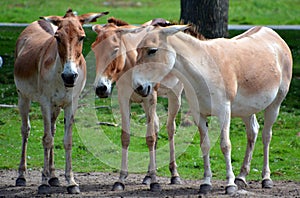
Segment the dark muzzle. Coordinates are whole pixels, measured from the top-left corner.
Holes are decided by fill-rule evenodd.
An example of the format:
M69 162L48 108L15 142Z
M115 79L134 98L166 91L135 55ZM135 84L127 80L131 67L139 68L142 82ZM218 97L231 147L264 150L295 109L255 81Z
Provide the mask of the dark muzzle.
M78 74L76 73L72 73L68 74L62 73L61 76L64 82L65 87L73 87L75 86L75 82L78 76Z

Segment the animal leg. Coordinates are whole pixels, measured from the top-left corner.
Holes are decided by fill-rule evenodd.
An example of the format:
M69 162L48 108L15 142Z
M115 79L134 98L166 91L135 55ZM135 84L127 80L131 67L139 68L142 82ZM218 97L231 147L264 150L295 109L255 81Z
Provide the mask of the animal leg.
M220 146L225 159L226 165L226 173L227 185L225 191L226 189L226 194L232 195L233 194L237 191L237 187L235 183L234 182L235 176L232 169L231 158L231 145L229 133L230 131L230 127L231 115L230 106L228 105L224 110L223 114L220 115L219 118L221 130L220 139Z
M207 119L201 115L200 115L198 124L198 128L200 135L200 145L202 153L204 165L204 176L202 184L200 186L200 193L205 194L211 191L212 187L211 181L212 175L210 164L210 159L209 155L210 149L210 142L208 134Z
M259 129L259 125L256 118L255 114L254 114L249 117L244 117L243 120L245 124L246 128L247 136L247 147L244 159L243 164L240 170L240 174L236 177L235 182L238 186L239 188L243 188L247 187L246 176L249 174L251 161L252 159L253 152L255 145L256 140Z
M170 159L169 168L171 175L171 184L181 184L181 180L179 175L177 171L177 166L175 156L175 150L174 135L176 130L176 126L175 119L181 105L181 96L180 94L177 96L171 92L171 93L168 94L168 117L167 124L168 136L170 151Z
M271 104L265 111L264 116L264 125L262 133L262 139L264 147L264 163L262 173L262 187L265 188L271 188L273 187L273 183L270 176L269 159L269 146L271 141L272 135L272 127L276 120L279 113L280 106L281 101L280 101L278 106L278 102L276 103Z
M149 120L153 120L153 127L156 138L157 136L158 138L159 124L159 119L155 111L153 115L152 116L150 111L149 113L149 100L148 102L147 99L142 104L142 106L146 114L147 120L147 126L150 127L152 126L149 124ZM151 175L151 167L149 162L148 169L147 173L143 180L142 184L149 185L150 185L152 180ZM154 145L154 155L155 155L154 159L156 160L156 155L157 143L157 137ZM147 130L152 130L151 128L147 128ZM151 118L152 117L154 118ZM155 162L156 164L156 161Z
M64 120L65 124L64 131L64 147L66 156L66 160L65 175L67 183L67 187L68 193L72 194L76 194L80 193L79 185L75 182L74 175L72 171L72 126L74 122L74 115L77 108L77 101L74 101L64 109Z
M41 109L43 117L44 127L43 145L44 151L44 165L42 173L42 183L38 188L38 193L41 194L45 194L49 192L50 185L49 187L48 182L48 181L50 177L50 170L49 166L50 158L50 152L53 148L53 137L51 133L51 121L50 114L51 116L50 105L45 104L47 105L41 105Z
M54 147L52 147L52 149L50 151L49 165L50 169L50 178L48 182L50 186L59 186L59 180L55 175L54 158ZM52 108L51 119L51 133L53 137L54 138L56 130L56 123L55 123L58 116L60 112L60 108L56 107L54 107Z
M157 181L156 174L156 150L157 134L158 126L156 126L158 122L158 118L156 114L157 96L157 92L153 90L153 94L146 99L144 103L145 113L146 111L147 117L147 126L146 141L147 145L148 145L150 158L149 167L148 173L151 178L150 190L153 191L161 191L161 187Z
M126 189L125 188L125 179L127 178L128 174L128 149L130 142L130 99L126 97L125 97L119 92L118 91L118 96L120 107L122 122L121 142L122 144L122 161L120 174L119 179L118 181L114 183L112 190L114 191L118 191Z
M19 173L18 177L16 181L16 186L26 186L26 182L25 175L24 175L27 169L27 163L26 161L28 137L30 133L30 124L29 117L30 101L29 99L22 97L20 93L19 92L19 97L18 104L22 122L21 130L22 138L22 147L21 158L19 166Z

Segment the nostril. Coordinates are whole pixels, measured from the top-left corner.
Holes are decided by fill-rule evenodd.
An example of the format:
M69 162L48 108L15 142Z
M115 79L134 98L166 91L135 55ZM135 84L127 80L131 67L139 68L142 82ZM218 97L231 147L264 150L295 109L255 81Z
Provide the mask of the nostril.
M64 82L65 86L69 87L73 87L77 77L78 77L78 74L76 73L70 73L72 74L68 73L63 73L62 72L61 77Z
M149 94L151 90L151 88L149 84L147 87L147 94Z
M65 76L63 72L61 75L61 76L64 81L65 81Z
M76 73L73 74L73 79L76 79L78 76L78 74Z
M141 85L140 85L135 89L138 91L142 91L143 90L143 86Z
M102 92L108 91L107 90L107 86L99 86L97 89Z

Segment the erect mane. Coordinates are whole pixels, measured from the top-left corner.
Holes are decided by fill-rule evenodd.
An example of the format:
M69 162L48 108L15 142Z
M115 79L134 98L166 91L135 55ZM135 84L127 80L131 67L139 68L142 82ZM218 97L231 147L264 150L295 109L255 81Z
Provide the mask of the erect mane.
M110 17L107 21L109 22L107 23L112 23L116 25L117 26L123 26L130 25L128 23L122 20L114 18L115 17Z
M194 25L192 25L184 31L185 33L190 35L200 40L206 40L206 38L200 33L199 33L197 29L199 29Z
M184 33L188 34L200 40L206 40L206 38L202 34L198 32L198 28L193 24L189 24L189 29L188 27L185 31L184 29ZM173 25L183 25L183 23L173 22L159 20L153 25L156 26L165 27Z
M65 13L64 18L71 17L75 17L74 13L70 7L66 12L66 15Z

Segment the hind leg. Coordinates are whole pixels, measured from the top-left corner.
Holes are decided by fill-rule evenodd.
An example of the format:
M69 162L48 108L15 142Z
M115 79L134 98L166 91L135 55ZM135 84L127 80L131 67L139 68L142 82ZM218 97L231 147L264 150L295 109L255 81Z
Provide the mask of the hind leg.
M279 113L280 107L281 104L286 95L287 91L285 91L279 90L279 91L275 100L265 109L264 116L264 125L262 133L262 139L264 147L263 149L264 151L264 163L262 173L262 188L271 188L273 187L273 183L270 176L271 172L270 173L269 162L269 146L271 141L272 135L272 127L276 120Z
M30 107L30 100L27 98L22 97L20 93L19 92L19 97L18 104L22 122L21 130L22 138L22 147L20 163L19 168L19 173L18 177L16 181L16 186L26 186L26 180L24 175L27 169L26 155L27 149L28 138L30 131L29 111Z
M243 120L245 124L246 128L247 136L247 147L244 159L243 164L240 170L240 174L236 177L235 182L238 186L239 188L243 188L247 187L246 176L249 174L251 161L252 159L253 152L259 129L259 127L255 114L252 115L248 117L244 117Z
M264 126L262 134L262 139L264 147L263 149L264 153L264 163L262 173L262 187L265 188L271 188L273 187L273 183L270 177L269 158L269 146L271 141L272 135L272 127L278 115L279 111L279 106L275 107L277 106L272 105L265 110L265 115Z

